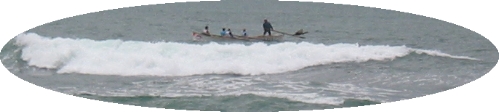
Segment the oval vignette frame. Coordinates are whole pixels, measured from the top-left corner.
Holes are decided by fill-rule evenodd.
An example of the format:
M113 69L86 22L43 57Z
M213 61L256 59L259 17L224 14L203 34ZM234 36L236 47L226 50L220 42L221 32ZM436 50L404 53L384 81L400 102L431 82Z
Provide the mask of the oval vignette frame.
M468 82L468 83L463 85L456 87L459 88L462 86L467 85L472 83ZM413 99L412 97L411 100L406 101L402 100L402 101L406 102L414 100ZM442 91L440 92L436 92L439 93L443 93L447 91ZM483 76L479 77L481 78L476 79L474 80L482 79ZM345 110L343 109L333 109L336 110ZM420 97L416 97L414 98L421 99ZM492 73L488 73L484 75L487 76L487 74L491 74ZM379 107L377 104L376 106L372 105L375 107ZM375 7L367 7L370 8L377 8ZM392 102L395 103L400 101L394 101L396 102ZM433 96L435 95L431 94L429 95ZM367 106L370 108L373 106ZM395 10L390 10L393 11L397 11ZM386 10L388 9L384 9L382 10ZM454 91L454 89L451 90ZM153 4L148 4L151 5ZM103 10L106 11L108 10ZM78 16L80 15L75 15ZM473 82L475 81L470 81ZM346 3L345 5L347 5ZM421 16L423 16L422 14ZM427 97L426 95L425 97ZM391 103L390 101L389 103ZM358 106L357 108L359 108Z

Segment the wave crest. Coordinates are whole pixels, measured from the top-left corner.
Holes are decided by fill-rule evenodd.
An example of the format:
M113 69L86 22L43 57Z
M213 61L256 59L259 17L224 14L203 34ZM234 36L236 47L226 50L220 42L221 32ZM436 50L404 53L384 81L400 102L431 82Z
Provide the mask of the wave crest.
M436 51L415 49L402 46L372 45L360 46L357 44L336 44L332 45L316 44L305 42L296 43L286 42L276 44L254 43L250 45L209 43L201 45L171 42L154 43L146 42L133 41L111 40L99 41L84 39L50 38L40 36L34 33L28 33L17 35L15 44L22 47L22 59L28 62L29 65L44 68L57 69L57 73L74 73L108 75L121 75L125 76L142 75L177 76L184 76L206 74L228 74L255 75L279 73L298 70L306 67L324 64L350 62L363 62L371 60L392 60L396 58L405 56L413 52L418 53L424 53L429 55L463 59L477 60L476 59L462 56L454 56Z

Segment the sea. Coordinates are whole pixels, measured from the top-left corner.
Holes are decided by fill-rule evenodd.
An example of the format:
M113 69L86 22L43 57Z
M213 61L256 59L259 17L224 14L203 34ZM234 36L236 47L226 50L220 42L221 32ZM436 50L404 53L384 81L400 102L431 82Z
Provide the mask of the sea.
M41 87L74 96L103 101L136 106L184 110L218 111L227 112L266 112L331 109L372 105L411 99L449 90L469 83L488 73L497 63L499 58L498 50L489 40L473 31L455 24L419 15L389 10L349 5L305 2L288 2L273 0L226 0L221 1L174 3L130 7L85 14L53 21L28 30L12 38L3 48L0 54L3 66L19 78ZM192 32L201 32L205 26L209 26L211 32L217 34L224 28L231 28L233 34L240 35L243 28L251 36L263 35L262 23L265 18L273 25L274 30L292 33L300 29L309 32L302 38L286 35L280 40L263 41L259 40L242 40L215 38L203 36L200 40L194 40ZM273 31L272 35L280 35Z

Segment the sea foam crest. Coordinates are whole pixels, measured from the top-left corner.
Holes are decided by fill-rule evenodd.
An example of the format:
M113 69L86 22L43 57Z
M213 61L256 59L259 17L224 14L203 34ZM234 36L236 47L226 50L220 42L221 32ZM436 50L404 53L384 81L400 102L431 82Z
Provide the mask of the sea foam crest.
M336 44L332 45L316 44L305 42L296 43L286 42L276 44L254 43L250 45L209 43L201 45L171 42L152 43L148 42L133 41L111 40L98 41L86 39L52 38L44 37L34 33L28 33L17 35L15 44L22 47L22 59L28 62L29 65L44 68L57 69L57 73L76 73L106 75L121 75L125 76L140 75L183 76L205 74L222 74L231 73L245 75L255 75L279 73L298 70L310 66L333 63L352 62L364 62L370 60L392 60L398 57L406 56L412 52L454 58L475 60L477 59L460 56L454 56L436 51L414 49L403 46L372 45L360 46L357 44Z

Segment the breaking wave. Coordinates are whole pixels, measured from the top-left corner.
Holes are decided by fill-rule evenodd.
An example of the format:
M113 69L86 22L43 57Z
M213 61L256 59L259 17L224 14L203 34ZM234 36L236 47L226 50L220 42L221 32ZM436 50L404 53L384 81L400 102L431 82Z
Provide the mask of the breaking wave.
M57 73L78 73L87 74L131 76L138 75L179 76L183 76L209 74L228 74L255 75L280 73L298 70L310 66L335 63L356 62L363 62L371 60L383 61L405 56L414 53L461 59L477 60L478 59L462 56L455 56L437 51L409 48L405 46L371 45L361 46L357 44L336 44L332 45L316 44L305 42L294 43L292 42L285 42L276 44L254 43L250 45L236 44L221 44L213 42L205 44L192 44L172 42L162 42L156 43L136 41L109 40L99 41L87 39L74 39L55 37L57 38L44 37L34 33L19 34L15 39L15 44L21 48L22 52L21 58L27 62L30 66L53 69L57 70Z

